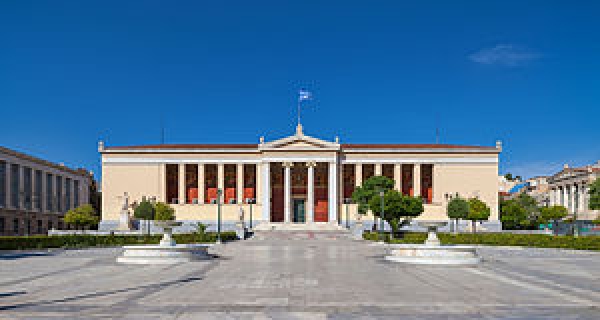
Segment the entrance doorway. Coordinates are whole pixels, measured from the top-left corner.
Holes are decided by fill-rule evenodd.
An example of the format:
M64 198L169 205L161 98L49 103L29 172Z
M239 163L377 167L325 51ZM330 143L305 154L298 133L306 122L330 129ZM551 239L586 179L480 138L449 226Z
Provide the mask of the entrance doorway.
M304 223L306 222L305 215L305 200L303 199L293 199L293 217L292 221L296 223Z

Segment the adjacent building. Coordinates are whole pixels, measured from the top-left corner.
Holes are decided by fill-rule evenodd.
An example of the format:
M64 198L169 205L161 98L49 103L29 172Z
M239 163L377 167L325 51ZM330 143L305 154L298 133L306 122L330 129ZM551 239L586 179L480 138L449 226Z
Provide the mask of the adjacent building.
M298 224L327 223L337 224L354 223L357 219L357 206L349 201L355 188L371 176L380 175L394 179L396 189L405 194L422 197L426 211L417 219L425 220L446 221L446 204L457 193L464 197L477 197L486 202L491 209L490 221L484 223L482 229L497 230L501 228L498 218L498 159L501 148L500 142L490 147L437 144L341 144L338 138L328 141L305 135L300 124L294 135L268 142L262 136L257 144L171 144L128 146L106 146L100 141L99 150L102 160L102 216L101 229L117 229L125 196L132 202L140 202L144 197L170 203L175 210L177 220L193 223L200 222L214 226L219 206L226 225L238 221L241 211L247 224L252 214L253 223L294 223ZM372 221L372 216L366 216L363 221Z
M548 178L549 201L550 205L560 205L566 207L572 217L576 214L578 220L592 220L596 218L600 215L600 210L589 210L589 185L600 177L600 160L594 164L581 167L575 167L571 168L568 164L565 164L563 170L553 175Z
M21 235L46 234L48 230L65 228L62 219L67 211L80 205L89 203L89 188L92 178L91 173L83 169L73 169L0 146L0 235L12 236Z

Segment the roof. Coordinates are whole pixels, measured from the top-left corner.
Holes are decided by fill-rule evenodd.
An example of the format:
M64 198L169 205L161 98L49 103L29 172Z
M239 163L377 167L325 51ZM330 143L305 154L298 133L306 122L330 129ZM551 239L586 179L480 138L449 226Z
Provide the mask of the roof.
M17 151L0 146L0 153L4 153L14 157L32 162L41 165L68 172L72 174L89 177L91 172L83 168L74 169L63 165L55 163Z
M497 151L497 147L483 146L462 145L446 144L341 144L341 149L463 149L482 150ZM129 150L152 149L156 150L169 149L251 149L257 149L259 145L257 144L154 144L150 145L115 146L106 147L105 150Z

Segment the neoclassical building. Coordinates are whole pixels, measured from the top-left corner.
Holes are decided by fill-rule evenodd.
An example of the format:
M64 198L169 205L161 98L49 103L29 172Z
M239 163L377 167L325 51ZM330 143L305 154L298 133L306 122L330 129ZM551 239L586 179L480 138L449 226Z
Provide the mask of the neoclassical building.
M549 190L549 195L550 205L560 205L567 208L571 216L577 213L577 220L592 220L600 216L600 210L589 210L589 185L600 177L600 160L597 163L581 167L570 167L565 163L563 170L548 178Z
M345 224L347 219L351 223L357 219L357 205L348 203L354 189L371 176L382 175L394 179L396 189L406 194L422 197L425 209L419 220L446 220L446 205L451 196L458 194L465 197L478 197L489 205L492 213L489 221L483 224L483 228L498 229L498 159L501 148L500 142L490 147L436 144L341 144L338 139L327 141L305 135L300 124L294 135L268 142L262 136L257 144L173 144L126 146L105 146L101 141L98 148L102 158L102 229L115 229L118 223L124 192L135 202L145 197L169 203L176 209L176 220L214 224L217 218L217 202L221 203L222 215L226 225L237 221L242 210L247 224L252 214L253 225L266 222L306 224L317 223ZM362 218L368 227L371 216Z

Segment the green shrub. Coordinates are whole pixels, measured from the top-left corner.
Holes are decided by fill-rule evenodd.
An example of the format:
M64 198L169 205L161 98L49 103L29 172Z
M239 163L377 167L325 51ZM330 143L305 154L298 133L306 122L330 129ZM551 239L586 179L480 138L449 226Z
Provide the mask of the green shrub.
M157 202L159 203L156 203L154 208L155 212L155 220L160 220L164 221L169 220L175 220L175 210L172 208L167 204L161 202Z
M149 236L145 235L54 235L52 236L38 236L16 237L0 237L0 250L42 249L45 248L73 248L96 247L119 246L137 244L157 244L163 235L153 235ZM183 244L190 243L216 242L216 233L211 232L202 234L193 233L187 234L174 234L175 241ZM220 234L223 241L231 241L237 239L235 232L224 232Z
M529 247L552 248L560 248L580 250L600 250L600 236L582 236L578 237L568 236L559 236L532 234L487 233L474 234L470 233L453 234L443 233L437 233L442 244L468 244L479 245L502 246L518 246ZM411 233L404 233L402 238L390 240L388 241L392 243L423 243L427 237L427 233ZM367 240L379 240L377 233L366 233L362 236Z

